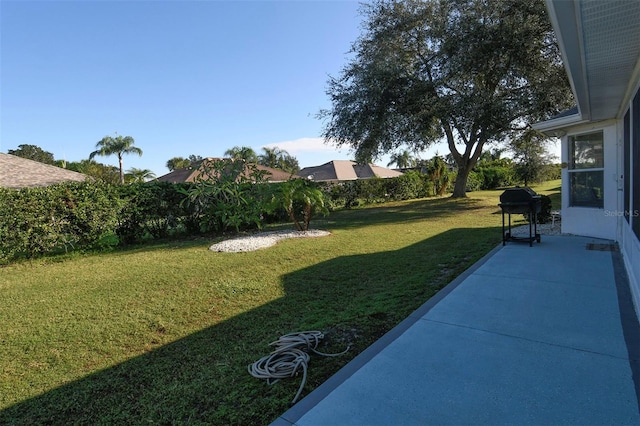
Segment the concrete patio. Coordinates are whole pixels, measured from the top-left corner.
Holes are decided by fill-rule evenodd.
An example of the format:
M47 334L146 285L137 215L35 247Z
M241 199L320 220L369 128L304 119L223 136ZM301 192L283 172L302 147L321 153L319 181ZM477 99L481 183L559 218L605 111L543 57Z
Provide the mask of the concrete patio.
M527 244L512 242L499 246L327 381L276 420L273 425L379 425L472 424L477 425L640 424L640 327L632 305L621 256L608 241L572 236L543 236L542 242L531 247Z

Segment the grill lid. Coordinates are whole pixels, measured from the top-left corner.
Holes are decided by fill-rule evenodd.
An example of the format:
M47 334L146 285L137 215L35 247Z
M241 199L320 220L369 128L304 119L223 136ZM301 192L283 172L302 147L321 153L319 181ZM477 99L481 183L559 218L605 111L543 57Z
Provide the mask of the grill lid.
M505 190L500 196L500 203L528 203L539 197L535 191L528 187L513 187Z

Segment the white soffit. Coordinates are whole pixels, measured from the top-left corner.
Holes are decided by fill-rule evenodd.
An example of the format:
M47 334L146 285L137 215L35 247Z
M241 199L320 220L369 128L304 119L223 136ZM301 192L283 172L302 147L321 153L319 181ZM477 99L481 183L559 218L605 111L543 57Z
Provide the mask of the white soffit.
M548 0L547 4L563 55L563 58L582 117L591 121L603 120L615 117L622 112L623 103L627 100L632 78L638 72L640 53L640 0L581 0L577 1L559 0Z

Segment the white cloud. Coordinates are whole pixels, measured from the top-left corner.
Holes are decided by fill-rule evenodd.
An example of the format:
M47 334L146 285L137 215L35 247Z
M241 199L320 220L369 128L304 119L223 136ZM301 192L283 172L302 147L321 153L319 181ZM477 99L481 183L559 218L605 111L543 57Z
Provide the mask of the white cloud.
M347 148L339 148L332 144L326 143L324 138L311 138L307 137L288 141L284 141L267 144L261 147L266 147L270 148L277 147L286 151L295 156L298 154L312 152L321 152L325 153L330 152L350 155L351 151Z
M293 140L271 143L263 145L260 148L268 147L269 148L277 147L286 151L297 159L301 167L317 166L333 160L353 160L355 157L355 153L347 147L338 147L330 143L325 143L325 138L315 138L305 137ZM386 167L390 159L388 154L378 159L375 164Z

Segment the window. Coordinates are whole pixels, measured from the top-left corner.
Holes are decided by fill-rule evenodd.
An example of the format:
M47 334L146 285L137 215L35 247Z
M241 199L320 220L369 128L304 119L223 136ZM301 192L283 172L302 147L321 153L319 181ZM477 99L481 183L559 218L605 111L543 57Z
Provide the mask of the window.
M630 111L627 111L624 117L624 128L623 132L624 154L623 160L624 164L624 169L623 176L624 178L623 187L624 215L627 222L630 222L630 206L631 190L630 186L631 178L631 142Z
M604 208L604 164L603 131L599 132L569 137L569 146L570 162L569 166L570 196L570 206Z

